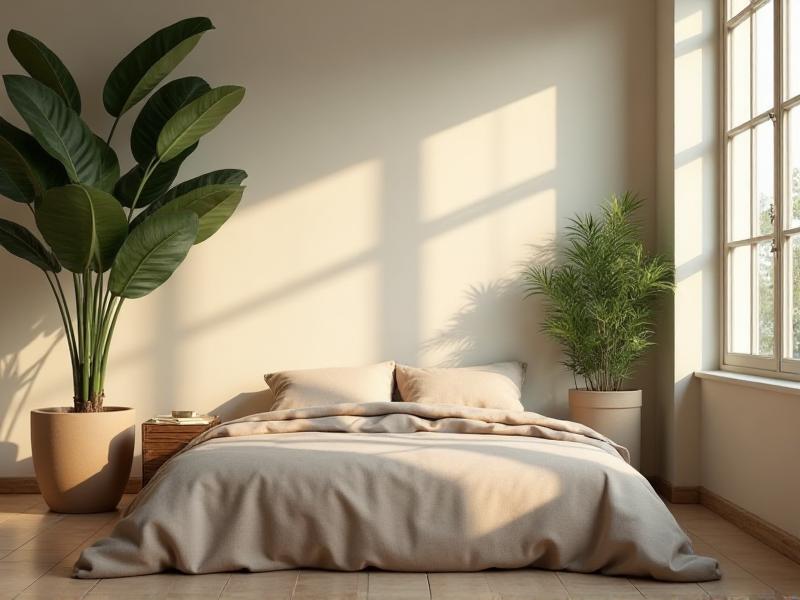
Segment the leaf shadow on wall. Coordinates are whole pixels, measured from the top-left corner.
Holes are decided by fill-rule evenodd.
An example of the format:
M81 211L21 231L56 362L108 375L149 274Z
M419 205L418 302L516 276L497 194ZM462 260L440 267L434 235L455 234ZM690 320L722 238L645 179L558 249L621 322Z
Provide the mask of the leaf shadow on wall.
M556 343L542 336L541 327L544 311L542 297L529 296L525 286L524 273L529 266L554 263L556 253L556 242L551 240L543 243L529 245L529 259L517 265L514 275L484 283L470 285L464 293L464 302L460 310L453 314L444 327L422 343L422 353L439 367L459 367L506 360L521 360L528 356L526 383L523 389L523 401L527 409L558 416L560 412L561 377L553 377L554 366L561 360L561 353ZM535 355L531 355L531 340L533 336L540 338ZM534 397L530 384L534 381L539 382L540 395ZM541 381L549 379L552 383L542 390ZM566 372L560 365L559 370Z
M19 446L9 439L15 427L31 407L37 405L31 394L35 382L51 355L65 353L64 336L53 301L47 292L47 285L41 273L35 269L26 269L15 276L13 284L4 286L3 293L10 304L16 306L18 311L14 319L4 319L0 339L0 464L13 467L15 471L32 470L31 457L19 460ZM32 361L23 358L23 353L32 345L41 346ZM71 404L68 389L66 397L54 399L51 404ZM17 257L5 256L2 260L17 261Z

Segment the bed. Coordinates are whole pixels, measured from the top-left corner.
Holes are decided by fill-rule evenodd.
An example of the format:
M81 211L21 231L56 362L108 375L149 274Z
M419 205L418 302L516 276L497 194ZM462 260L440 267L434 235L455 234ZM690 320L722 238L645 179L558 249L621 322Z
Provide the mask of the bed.
M349 571L371 567L394 571L469 571L529 567L643 577L684 582L718 579L717 561L694 554L691 543L645 478L626 462L627 451L585 426L528 412L409 402L371 402L277 410L250 416L212 428L165 464L137 497L110 535L84 550L74 568L76 578L100 578L141 575L171 570L194 574L230 571L267 571L305 567Z

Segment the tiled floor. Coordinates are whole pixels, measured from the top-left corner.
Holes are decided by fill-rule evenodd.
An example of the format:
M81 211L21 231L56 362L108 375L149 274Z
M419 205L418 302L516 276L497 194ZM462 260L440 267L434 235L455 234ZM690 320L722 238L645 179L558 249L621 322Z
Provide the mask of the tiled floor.
M406 600L428 599L432 600L491 599L498 600L604 598L800 598L800 565L777 553L708 510L698 505L673 505L669 507L695 542L696 552L716 557L722 564L723 577L720 581L697 584L673 584L644 580L531 570L452 574L442 573L413 573L405 574L378 572L336 573L313 571L292 571L252 574L217 574L197 576L170 574L96 581L70 579L71 568L81 549L109 532L119 513L92 515L60 515L49 512L41 497L34 495L0 495L0 599L12 598L129 600L144 598L215 600L221 599L307 600L311 599Z

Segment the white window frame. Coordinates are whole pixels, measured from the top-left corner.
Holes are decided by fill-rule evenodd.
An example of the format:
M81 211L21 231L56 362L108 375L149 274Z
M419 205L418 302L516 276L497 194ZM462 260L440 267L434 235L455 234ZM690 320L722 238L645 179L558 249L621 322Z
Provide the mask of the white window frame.
M755 13L771 0L751 0L744 9L729 18L728 11L729 0L720 0L721 28L720 44L721 68L721 201L721 290L722 294L721 345L721 367L727 370L753 373L791 379L800 379L800 360L785 357L791 355L791 315L792 307L790 274L791 251L789 247L792 235L800 234L800 227L783 230L791 203L786 201L784 194L788 151L784 151L784 141L788 121L787 117L789 109L800 105L800 94L784 101L787 73L783 68L786 45L784 21L785 3L792 0L772 0L774 23L773 27L774 73L773 107L734 127L729 124L731 102L728 91L730 77L729 44L730 32L750 16L750 94L751 116L755 106L756 71L755 66L756 49L754 42ZM729 148L731 140L737 134L750 130L750 183L751 221L758 218L755 199L755 127L772 120L774 126L774 217L772 234L754 235L753 226L747 240L729 241L731 227L729 215L730 187ZM729 257L733 247L751 246L751 350L756 339L756 324L753 316L757 311L757 287L754 283L758 267L757 250L759 242L771 242L773 255L774 313L774 344L772 356L730 352L731 326L730 317L731 295L729 271Z

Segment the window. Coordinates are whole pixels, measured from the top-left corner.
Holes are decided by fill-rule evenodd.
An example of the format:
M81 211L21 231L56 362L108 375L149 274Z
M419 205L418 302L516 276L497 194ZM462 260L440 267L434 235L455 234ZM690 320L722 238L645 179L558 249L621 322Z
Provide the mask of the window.
M725 293L724 318L723 365L800 375L800 0L725 0L723 31L724 91L724 249L723 288Z

